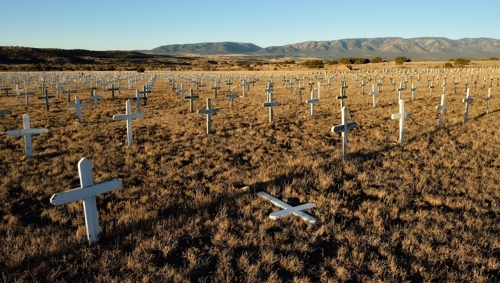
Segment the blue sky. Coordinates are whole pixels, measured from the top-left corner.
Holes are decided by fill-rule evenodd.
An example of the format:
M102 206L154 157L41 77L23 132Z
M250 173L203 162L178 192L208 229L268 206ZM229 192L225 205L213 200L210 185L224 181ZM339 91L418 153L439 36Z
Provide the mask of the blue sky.
M340 1L254 0L243 1L233 0L175 0L158 1L146 0L136 1L102 0L1 0L0 5L0 46L19 46L45 48L104 50L126 50L151 49L162 45L229 41L253 43L263 47L289 44L312 40L317 41L349 38L396 37L410 38L417 37L446 37L452 39L486 37L500 39L500 0L475 1L379 0Z

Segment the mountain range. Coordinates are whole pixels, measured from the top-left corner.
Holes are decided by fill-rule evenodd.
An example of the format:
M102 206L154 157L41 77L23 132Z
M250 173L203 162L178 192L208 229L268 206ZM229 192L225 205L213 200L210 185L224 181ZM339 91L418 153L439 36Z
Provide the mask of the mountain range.
M442 37L423 37L415 38L386 37L382 38L359 38L324 41L309 41L278 46L261 47L251 43L231 42L220 42L185 44L176 44L160 46L149 50L135 50L142 53L163 55L182 56L190 55L201 56L213 55L226 56L233 55L263 57L274 57L279 58L283 57L306 58L337 59L344 57L358 57L371 58L375 56L391 59L397 56L404 56L414 59L435 60L462 57L472 59L480 59L500 56L500 40L491 38L465 38L454 40Z

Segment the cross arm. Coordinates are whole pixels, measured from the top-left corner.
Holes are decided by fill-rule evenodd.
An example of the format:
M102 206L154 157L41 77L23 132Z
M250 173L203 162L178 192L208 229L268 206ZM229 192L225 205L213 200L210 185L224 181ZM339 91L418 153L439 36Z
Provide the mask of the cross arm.
M141 112L139 113L125 114L113 115L113 120L125 120L129 119L142 118L144 117L144 113Z
M391 115L391 119L399 119L401 118L401 114L399 113L395 114L393 114ZM410 118L412 117L412 113L405 113L404 116L404 118Z
M48 132L48 129L44 128L36 128L34 129L30 129L14 130L10 130L6 132L7 136L12 136L29 135L46 133Z
M332 129L331 131L336 133L340 132L344 132L345 130L345 125L341 124L343 125L339 125L332 127ZM347 125L347 130L351 130L355 128L358 125L354 122L349 122Z
M212 114L220 112L220 109L200 109L202 110L198 110L197 113L200 114Z
M282 210L271 213L270 213L269 217L274 220L284 215L289 214L292 212L297 212L311 208L315 207L315 204L311 203L305 203L307 204L299 205L300 206L286 208Z
M81 188L77 188L63 192L52 195L50 202L55 205L59 205L91 197L118 189L123 184L117 179L114 179L107 181L90 186Z
M280 102L270 102L272 103L267 102L269 103L265 103L264 102L263 107L275 106L279 106L280 104Z

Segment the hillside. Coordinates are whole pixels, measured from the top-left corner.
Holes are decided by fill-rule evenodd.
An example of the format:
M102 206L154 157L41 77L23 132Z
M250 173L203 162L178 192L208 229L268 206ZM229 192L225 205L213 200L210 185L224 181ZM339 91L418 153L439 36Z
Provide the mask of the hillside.
M189 65L194 58L180 58L162 54L160 55L147 54L131 51L94 51L77 49L75 50L35 48L11 46L0 46L0 70L105 70L135 70L137 66L147 66L150 68L157 68L178 65Z
M312 41L262 48L250 43L239 43L231 42L164 45L148 51L141 50L145 53L171 55L220 55L243 54L251 56L261 56L282 57L286 56L295 57L337 58L348 57L364 57L368 58L376 56L384 58L392 58L396 56L404 56L417 59L447 59L457 57L465 57L473 59L487 58L500 55L500 40L489 38L465 38L456 40L440 37L403 38L397 37L388 37L386 38L360 38L325 41Z

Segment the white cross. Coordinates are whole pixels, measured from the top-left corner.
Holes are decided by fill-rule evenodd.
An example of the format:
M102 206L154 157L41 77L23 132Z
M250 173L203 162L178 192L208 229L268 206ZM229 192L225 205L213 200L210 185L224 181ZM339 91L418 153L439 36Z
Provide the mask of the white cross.
M152 85L150 86L147 84L143 86L143 91L139 91L137 90L139 94L143 94L144 96L139 101L141 100L145 103L142 105L146 106L148 96L152 91ZM182 94L183 96L184 98L184 94ZM136 94L137 96L137 91Z
M490 106L490 102L492 98L491 93L491 86L488 90L488 95L485 100L487 101L486 112L486 114L489 114Z
M38 134L46 133L49 131L45 128L41 128L31 129L30 126L30 119L28 114L23 114L23 129L21 130L10 130L6 132L7 136L24 136L25 142L25 150L27 158L32 156L32 140L31 135Z
M115 84L113 83L111 88L110 88L106 90L111 91L112 95L112 99L114 99L115 90L118 90L119 94L121 90L121 87L115 87Z
M127 134L128 144L130 147L133 143L133 137L132 120L136 118L142 118L144 117L144 113L140 112L136 113L132 113L131 108L131 100L127 100L126 105L126 113L124 114L115 115L113 116L113 120L117 121L118 120L126 120Z
M72 90L69 88L68 87L67 94L68 98L68 102L72 101L71 100L71 95L72 93L76 93L78 91L76 90Z
M23 90L19 89L19 85L16 83L15 85L16 87L14 91L16 93L16 97L18 101L20 98L20 94L23 92L21 91Z
M136 90L136 94L135 98L133 98L131 99L136 101L136 112L141 112L140 106L140 102L141 100L145 100L145 98L140 97L141 93L137 88Z
M274 212L269 215L270 219L275 220L283 216L287 215L292 214L296 215L309 222L314 224L317 219L309 215L302 211L316 206L312 203L308 203L294 207L264 192L257 193L262 197L270 201L275 205L283 209L279 211Z
M49 100L50 98L54 98L56 96L50 96L48 95L48 91L46 88L42 91L44 91L44 96L40 97L37 98L40 99L44 99L45 101L45 106L47 111L49 111Z
M212 133L211 128L211 115L216 113L220 112L220 109L216 108L212 109L211 106L211 102L210 98L207 98L206 101L206 109L202 109L197 111L198 114L206 115L206 130L207 134L211 134Z
M319 98L314 98L314 91L311 91L311 98L308 100L306 100L306 104L311 104L311 108L310 110L311 116L314 116L314 106L316 102L319 102Z
M321 97L321 87L320 82L316 83L318 84L317 91L318 91L318 95L317 96L319 100Z
M28 88L26 86L25 91L25 92L20 94L25 95L25 102L26 106L29 106L29 95L34 95L34 92L28 92Z
M267 103L263 103L263 107L269 107L269 122L272 122L273 120L273 107L275 106L279 106L280 104L280 102L274 102L273 100L273 96L272 92L269 92L268 95L268 101Z
M82 118L81 107L85 107L88 106L88 103L81 103L79 97L77 96L75 96L75 104L72 104L68 105L68 108L76 108L77 114L78 119L80 123L82 122Z
M250 82L246 82L245 79L243 79L243 83L239 85L242 86L242 96L245 97L246 97L245 88L249 86L250 84Z
M410 113L405 113L404 106L404 102L403 100L399 100L399 113L393 114L391 115L391 119L399 119L399 137L400 145L402 146L404 143L404 122L406 118L411 118L412 114Z
M432 92L434 88L434 85L430 85L429 87L430 91L430 96L432 96Z
M184 92L187 92L188 90L183 88L183 84L181 84L181 88L177 90L176 91L176 92L181 94L181 102L184 102Z
M342 110L342 124L332 127L331 131L335 133L337 133L341 132L342 136L342 159L345 160L347 155L348 143L348 135L347 137L348 130L350 130L356 127L357 126L355 122L348 122L348 111L347 107L343 107Z
M376 95L380 94L376 91L375 92L375 87L376 86L372 85L372 91L368 94L372 96L372 100L373 108L377 107L376 106Z
M65 88L58 86L60 85L56 85L56 88L53 89L56 91L56 94L59 99L60 95L60 91L63 91L64 89Z
M194 100L195 100L199 98L199 96L195 96L192 89L190 89L190 95L185 97L185 99L186 99L190 101L190 111L191 113L194 112Z
M411 90L412 96L412 100L416 99L415 98L415 94L416 88L415 89L414 84L412 84Z
M340 96L337 97L338 100L340 100L340 104L341 110L344 106L344 104L343 103L345 98L346 100L347 96L346 96L344 91L345 89L346 88L342 87L340 89Z
M273 91L273 86L275 85L271 82L268 82L268 83L265 89L264 88L264 92L266 92L268 94Z
M446 110L450 107L449 106L445 104L445 97L447 96L443 93L441 97L441 103L440 105L436 107L436 110L440 111L439 128L440 130L443 126L443 125L445 110Z
M102 97L102 96L97 95L97 91L98 90L95 89L91 90L91 96L89 96L89 98L94 100L94 107L97 108L98 108L98 100L103 98Z
M471 98L470 95L470 90L467 88L466 98L461 100L464 103L466 103L465 108L464 118L464 122L465 124L468 120L469 105L473 100L472 96Z
M295 89L297 89L299 93L299 101L302 101L302 91L306 89L300 85L302 84L299 82L299 87Z
M401 81L398 90L397 88L398 94L398 100L401 100L402 98L402 91L406 89L402 87L402 83Z
M233 107L234 105L234 99L238 98L239 96L234 93L234 88L233 88L231 93L230 95L226 95L226 97L230 99L230 107ZM244 92L244 87L243 90Z
M215 90L214 91L214 97L217 98L218 94L218 89L219 91L220 87L217 83L216 86L212 87L211 89Z
M78 167L81 187L52 195L50 202L55 205L60 205L79 200L83 200L83 204L87 234L90 245L98 240L99 234L99 224L96 200L96 195L101 194L115 190L121 187L122 183L118 179L114 179L95 184L93 178L91 163L88 159L83 158L78 162Z

